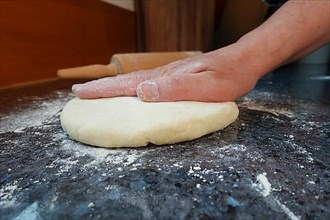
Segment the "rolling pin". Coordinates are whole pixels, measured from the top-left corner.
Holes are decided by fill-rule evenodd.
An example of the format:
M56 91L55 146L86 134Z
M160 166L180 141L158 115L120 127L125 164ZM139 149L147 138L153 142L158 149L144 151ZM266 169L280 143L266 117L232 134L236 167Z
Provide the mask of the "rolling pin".
M135 53L117 54L113 55L109 64L107 65L97 64L79 67L58 70L57 75L61 78L74 78L95 79L110 76L115 76L119 74L123 74L135 71L142 70L152 69L169 63L174 61L191 57L202 54L202 52L198 51L187 51L183 52L161 52L139 53Z

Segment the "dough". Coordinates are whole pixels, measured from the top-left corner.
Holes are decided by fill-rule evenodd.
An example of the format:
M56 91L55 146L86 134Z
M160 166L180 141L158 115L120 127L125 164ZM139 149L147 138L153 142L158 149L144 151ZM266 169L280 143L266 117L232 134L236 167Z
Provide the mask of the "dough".
M189 101L175 102L145 103L141 101L136 97L118 97L114 98L90 99L82 99L76 98L68 102L61 114L61 123L64 130L74 139L87 144L104 147L133 147L146 146L149 142L158 145L167 144L190 140L198 138L206 134L222 129L232 123L238 116L238 110L237 106L234 102L218 103L194 102Z

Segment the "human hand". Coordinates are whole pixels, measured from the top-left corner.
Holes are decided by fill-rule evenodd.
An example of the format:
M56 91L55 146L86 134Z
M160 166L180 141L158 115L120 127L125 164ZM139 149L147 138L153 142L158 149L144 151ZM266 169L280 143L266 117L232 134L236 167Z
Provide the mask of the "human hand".
M143 70L113 77L104 78L73 86L72 90L79 98L94 98L124 96L137 96L143 101L149 102L170 101L194 101L215 102L232 101L238 99L252 90L259 78L254 72L254 68L248 63L250 59L244 56L232 46L229 46L218 50L198 56L174 62L158 68L150 70Z
M142 100L148 102L193 100L200 101L218 102L235 100L245 95L253 89L258 79L268 72L284 64L302 57L330 41L329 34L329 1L308 2L304 1L288 1L269 19L260 26L242 37L235 43L221 49L192 58L179 61L151 70L140 71L111 78L105 78L79 85L73 85L73 93L82 98L93 98L123 96L137 96Z

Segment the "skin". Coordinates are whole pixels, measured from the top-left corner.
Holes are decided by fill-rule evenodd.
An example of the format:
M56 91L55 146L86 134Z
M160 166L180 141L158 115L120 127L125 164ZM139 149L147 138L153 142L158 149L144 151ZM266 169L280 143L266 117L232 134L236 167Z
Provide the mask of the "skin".
M271 17L260 26L245 35L235 43L217 50L191 58L178 61L169 64L152 70L139 71L128 74L91 81L84 84L73 85L72 91L80 98L92 98L126 96L137 96L145 102L178 101L188 100L195 101L214 102L233 101L245 95L251 91L262 76L275 68L303 57L313 51L330 42L330 0L291 0L285 4Z

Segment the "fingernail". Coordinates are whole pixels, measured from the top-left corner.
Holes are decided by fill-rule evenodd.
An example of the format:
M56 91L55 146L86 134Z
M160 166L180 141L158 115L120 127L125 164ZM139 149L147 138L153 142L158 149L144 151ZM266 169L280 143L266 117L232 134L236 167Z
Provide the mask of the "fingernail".
M72 92L75 93L79 92L81 89L81 84L76 84L72 86Z
M151 81L146 81L138 85L137 90L137 94L141 100L146 101L153 101L157 99L159 96L159 92L156 83Z

